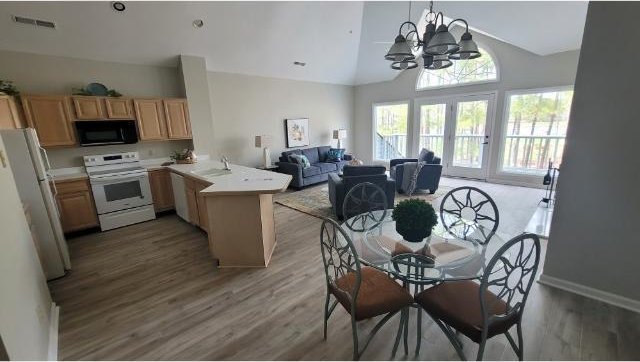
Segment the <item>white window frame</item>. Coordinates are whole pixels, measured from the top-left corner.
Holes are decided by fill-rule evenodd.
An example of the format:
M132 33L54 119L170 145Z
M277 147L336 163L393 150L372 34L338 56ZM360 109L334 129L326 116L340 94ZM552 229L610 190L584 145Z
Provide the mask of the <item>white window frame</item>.
M540 170L540 172L531 172L527 173L523 172L515 172L504 170L503 166L504 160L504 155L506 143L506 137L510 108L510 100L511 96L518 95L568 91L574 91L574 85L567 85L561 86L512 90L505 92L500 139L499 144L498 165L497 163L496 175L509 178L516 178L528 183L541 183L541 178L546 172L546 170ZM566 141L566 134L565 136L565 143Z
M372 142L371 147L372 156L371 158L373 164L381 164L387 166L389 165L389 160L376 159L375 141L377 124L376 123L376 107L380 106L407 105L407 137L405 153L405 157L409 157L408 152L410 149L412 141L408 138L412 131L412 122L413 118L411 113L412 100L408 99L409 100L404 100L385 102L377 102L372 104L372 116L371 121L372 127L371 138Z
M436 90L476 85L496 83L500 82L501 78L501 74L499 62L497 58L491 50L484 46L479 43L478 46L490 56L494 63L496 70L496 78L494 79L452 84L450 85L442 85L423 88L419 88L419 82L423 72L427 70L423 68L422 69L416 78L416 83L415 88L417 92L422 92Z

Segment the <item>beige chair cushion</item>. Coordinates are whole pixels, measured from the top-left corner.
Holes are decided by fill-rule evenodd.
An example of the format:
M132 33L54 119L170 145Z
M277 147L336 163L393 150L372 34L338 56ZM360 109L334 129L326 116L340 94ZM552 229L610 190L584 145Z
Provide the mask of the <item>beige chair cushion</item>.
M468 337L476 343L480 343L483 325L483 319L480 302L480 286L474 281L455 281L453 282L445 282L417 294L414 299L419 304L433 317L442 321ZM517 322L518 315L514 314L502 320L494 322L489 326L487 338L504 333ZM490 315L501 315L506 313L507 309L506 303L488 290L485 294L485 300L490 310Z
M361 282L356 302L355 315L356 320L363 320L387 313L396 312L411 305L413 301L411 294L400 285L380 270L370 267L362 267L361 272ZM350 295L353 291L356 280L356 274L353 271L340 278L331 287L331 291L344 308L350 313L351 311Z

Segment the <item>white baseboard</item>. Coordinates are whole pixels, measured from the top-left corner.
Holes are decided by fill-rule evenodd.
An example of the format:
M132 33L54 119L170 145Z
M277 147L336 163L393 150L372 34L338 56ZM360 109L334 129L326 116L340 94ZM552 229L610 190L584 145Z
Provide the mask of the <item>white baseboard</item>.
M630 310L637 313L640 313L640 301L632 299L586 286L543 274L542 273L537 281L542 284L560 289L580 295L622 308Z
M50 361L58 361L58 337L59 315L59 307L54 303L52 303L51 308L50 318L49 335L49 339L48 354L47 359Z

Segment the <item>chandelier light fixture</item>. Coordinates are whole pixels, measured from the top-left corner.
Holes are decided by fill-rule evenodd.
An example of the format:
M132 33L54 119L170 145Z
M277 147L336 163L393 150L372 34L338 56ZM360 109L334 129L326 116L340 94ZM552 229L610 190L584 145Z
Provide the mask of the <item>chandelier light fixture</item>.
M427 23L424 34L420 37L416 24L411 21L411 0L409 6L409 19L400 25L399 31L392 46L384 58L391 61L391 68L397 70L412 69L419 66L413 51L421 52L424 68L431 70L443 69L453 65L453 61L479 58L481 54L477 45L473 40L466 20L459 18L453 20L446 26L443 12L433 12L433 1L430 1L429 12L424 16ZM452 25L457 22L462 22L465 26L465 32L458 42L449 31Z

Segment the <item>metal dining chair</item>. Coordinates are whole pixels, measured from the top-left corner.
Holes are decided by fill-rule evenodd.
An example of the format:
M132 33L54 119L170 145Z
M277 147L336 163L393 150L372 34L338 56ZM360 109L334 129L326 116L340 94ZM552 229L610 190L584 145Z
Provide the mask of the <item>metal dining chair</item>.
M440 205L440 217L443 225L448 232L460 238L465 239L474 236L478 242L485 243L489 242L497 230L499 225L499 211L493 199L485 192L476 187L464 186L453 189L444 196ZM482 225L484 228L477 228L476 225Z
M482 360L487 339L503 333L521 361L524 357L524 346L521 323L526 302L539 265L540 257L540 240L535 234L521 234L503 245L489 262L479 284L473 281L458 281L444 282L415 295L414 299L428 313L449 339L461 359L465 360L462 344L456 332L463 334L479 345L477 360ZM509 331L514 324L517 328L517 345Z
M424 248L420 253L413 252L393 255L391 260L395 273L402 276L403 286L410 291L413 287L413 294L415 295L425 290L425 287L433 286L439 282L426 277L427 271L435 266L435 258L427 253ZM421 344L422 322L422 309L420 305L414 302L412 306L418 308L417 315L417 322L416 333L417 339L415 355L419 355ZM404 319L403 333L404 337L405 351L409 348L407 340L408 334L408 314Z
M395 355L399 342L403 323L407 318L409 306L413 304L413 298L409 292L383 272L377 269L361 265L355 248L350 238L338 223L330 219L324 219L321 228L321 248L327 287L324 310L324 337L326 341L328 321L337 304L341 304L351 317L353 344L353 359L357 361L380 328L393 316L399 312L401 313L400 324L394 345L392 354ZM375 317L385 315L374 327L368 336L362 348L360 349L356 322ZM331 304L331 295L336 299Z
M387 196L384 190L377 185L369 182L363 182L351 188L345 197L343 204L344 225L351 230L355 232L364 232L372 229L376 227L386 218L388 206Z

